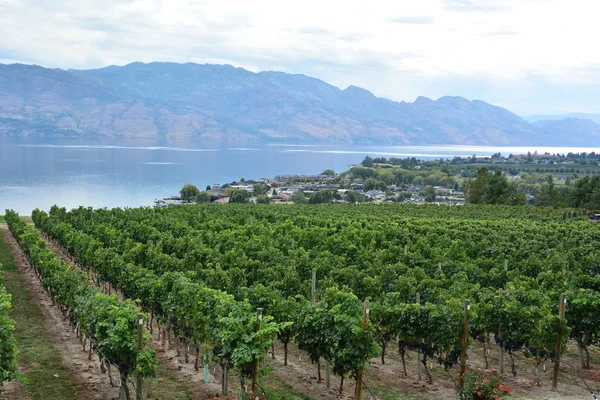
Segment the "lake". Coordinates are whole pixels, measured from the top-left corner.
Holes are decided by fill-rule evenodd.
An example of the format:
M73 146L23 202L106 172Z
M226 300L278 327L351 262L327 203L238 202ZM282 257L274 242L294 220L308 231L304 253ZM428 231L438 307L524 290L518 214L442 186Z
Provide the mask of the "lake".
M346 170L349 164L359 163L366 155L392 157L414 157L425 159L451 158L455 156L488 156L496 152L522 154L531 151L557 153L600 151L600 148L453 146L359 146L337 145L215 145L187 140L88 139L0 137L0 215L9 207L24 215L29 215L34 208L48 209L55 204L69 208L81 206L106 207L131 207L152 205L154 199L176 195L184 184L193 183L203 190L207 185L227 183L242 178L250 179L269 178L283 174L317 174L329 168L338 172Z

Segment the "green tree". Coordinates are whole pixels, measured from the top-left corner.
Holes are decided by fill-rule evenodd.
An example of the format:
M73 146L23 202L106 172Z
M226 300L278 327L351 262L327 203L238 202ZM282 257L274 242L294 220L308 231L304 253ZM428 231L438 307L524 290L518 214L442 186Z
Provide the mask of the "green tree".
M373 160L371 157L367 156L366 156L364 160L361 163L362 166L368 168L374 167L373 166Z
M259 182L260 183L256 183L253 185L254 193L254 194L259 195L264 195L268 192L269 188L265 185Z
M198 203L208 203L210 200L210 196L205 190L204 192L200 192L195 198L194 201Z
M207 191L211 191L212 189L210 185L207 185L205 190Z
M292 194L291 199L295 204L304 204L307 202L305 194L301 191L297 191Z
M376 179L370 178L364 182L363 187L363 192L367 192L371 190L380 190L384 191L387 189L387 185L382 181Z
M584 208L592 210L600 210L600 176L596 175L590 177L587 176L576 181L572 184L567 194L567 201L570 206L576 208Z
M515 193L510 196L508 200L507 204L513 206L522 206L527 204L527 198L525 194L521 193Z
M502 204L506 203L508 196L508 190L509 186L506 178L501 171L497 170L494 174L489 174L487 177L484 190L484 200L486 204Z
M331 169L325 169L327 170L323 171L321 175L331 176L335 176L335 171Z
M477 177L475 180L469 179L465 181L465 196L467 201L472 204L507 204L509 197L509 187L507 179L500 170L496 170L492 175L486 167L482 167L477 170Z
M485 187L489 173L488 169L486 167L482 167L477 170L477 177L475 180L469 179L465 181L465 197L468 203L475 204L483 204L485 197Z
M429 185L428 184L425 188L424 193L425 197L425 201L430 202L434 202L436 199L437 194L436 190L433 186Z
M333 200L333 195L332 191L328 189L324 189L316 192L311 195L309 199L309 204L316 204L331 203Z
M200 190L195 185L191 184L185 184L180 191L180 197L182 200L191 202L192 201L200 194Z
M350 203L361 203L365 201L364 196L360 193L356 191L352 190L349 190L346 194L346 200Z
M552 175L546 175L545 182L541 185L540 192L537 198L536 205L541 206L553 206L557 204L559 200L559 194L554 184L554 180Z
M251 196L249 192L243 189L234 189L234 190L230 192L230 198L229 202L232 203L248 203Z
M376 176L376 173L374 169L358 167L352 167L349 172L351 173L352 177L356 178L365 179Z
M270 198L267 196L263 195L259 195L258 197L257 195L256 203L259 204L270 204Z

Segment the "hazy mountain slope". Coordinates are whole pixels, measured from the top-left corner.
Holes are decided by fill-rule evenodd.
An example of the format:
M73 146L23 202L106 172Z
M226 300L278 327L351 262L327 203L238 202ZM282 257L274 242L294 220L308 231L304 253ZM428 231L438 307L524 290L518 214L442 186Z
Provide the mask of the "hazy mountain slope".
M562 126L531 124L507 110L477 100L471 101L458 97L443 97L436 101L420 96L414 103L396 102L374 96L367 90L352 86L342 90L317 79L278 72L254 73L230 66L163 63L134 63L121 67L114 66L93 70L61 70L21 65L0 65L0 133L19 135L90 135L148 137L196 137L210 140L320 143L324 142L414 144L565 144L586 143L597 138L594 128L586 123L572 123Z
M586 138L587 143L583 142L579 139L573 141L573 144L593 146L600 143L600 124L588 119L570 118L566 118L561 120L546 120L538 121L533 123L534 126L546 141L553 142L558 141L562 138L567 137L574 132L578 133L579 138Z
M588 119L600 124L600 113L567 113L569 114L546 115L541 115L523 116L522 118L531 123L547 120L562 120L567 118Z

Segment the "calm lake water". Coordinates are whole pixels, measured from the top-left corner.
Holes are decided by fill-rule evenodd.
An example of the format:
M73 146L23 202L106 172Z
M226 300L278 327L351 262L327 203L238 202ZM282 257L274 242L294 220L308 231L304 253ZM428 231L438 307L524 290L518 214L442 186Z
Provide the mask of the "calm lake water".
M176 195L183 184L192 183L202 189L214 183L226 183L243 177L249 179L270 178L282 174L318 174L329 167L339 172L347 169L349 164L359 163L366 155L392 157L415 157L423 159L451 158L455 156L488 156L496 152L520 154L532 151L557 153L600 151L600 148L509 147L461 146L369 146L303 145L213 145L188 141L106 139L102 140L85 139L0 137L0 215L9 207L24 215L29 215L34 208L48 209L55 204L69 208L77 207L81 205L97 207L132 207L153 204L154 199Z

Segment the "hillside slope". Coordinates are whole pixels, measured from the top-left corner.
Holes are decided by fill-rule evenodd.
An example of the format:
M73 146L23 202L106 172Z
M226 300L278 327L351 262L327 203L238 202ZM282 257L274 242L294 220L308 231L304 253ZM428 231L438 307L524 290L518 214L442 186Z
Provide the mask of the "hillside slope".
M233 66L163 63L134 63L121 67L112 66L93 70L63 70L16 64L0 66L0 134L55 136L190 137L209 140L316 143L439 144L472 144L483 145L530 144L559 145L589 144L600 137L600 124L544 121L531 124L507 110L478 100L470 101L460 97L443 97L436 101L421 96L413 103L391 101L377 97L368 91L354 86L341 90L320 80L305 76L273 72L253 73Z

